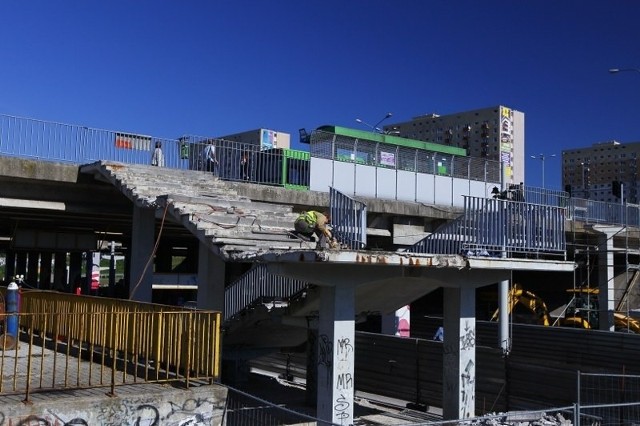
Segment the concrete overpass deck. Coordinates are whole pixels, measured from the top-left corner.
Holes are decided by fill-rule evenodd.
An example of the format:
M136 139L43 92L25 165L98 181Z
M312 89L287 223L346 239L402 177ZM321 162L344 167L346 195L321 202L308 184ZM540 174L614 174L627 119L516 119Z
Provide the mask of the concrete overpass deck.
M160 237L186 241L197 240L199 289L198 306L224 311L225 268L228 263L265 263L273 274L304 280L317 286L317 298L297 311L299 317L315 316L318 322L308 330L316 335L318 368L318 417L339 423L354 419L354 364L353 351L355 318L359 312L393 310L439 287L445 287L446 346L458 349L449 353L445 397L445 418L464 418L473 415L474 405L472 380L474 357L475 288L510 279L512 270L572 271L574 262L472 257L397 252L391 250L369 251L317 251L313 246L290 235L297 208L312 205L319 195L307 194L304 200L295 198L290 191L279 200L293 203L269 203L241 195L237 185L230 185L204 173L109 162L100 162L83 166L74 173L60 165L61 176L51 172L59 166L17 160L8 170L0 199L0 214L5 220L0 230L11 242L12 250L95 250L97 238L118 238L129 247L131 287L130 297L140 300L152 300L152 271L146 267L155 254L154 246ZM393 211L428 215L431 210L439 221L444 215L441 209L416 204L391 202ZM94 237L83 245L82 235Z

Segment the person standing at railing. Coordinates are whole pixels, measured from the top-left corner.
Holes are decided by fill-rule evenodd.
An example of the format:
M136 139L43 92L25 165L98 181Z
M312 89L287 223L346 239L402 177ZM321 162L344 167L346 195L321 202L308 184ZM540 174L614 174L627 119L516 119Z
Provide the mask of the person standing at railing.
M217 176L217 169L218 163L214 141L209 141L205 147L203 151L205 170L214 174L214 176Z
M156 141L155 148L152 155L151 164L153 166L164 167L164 158L162 150L162 145L160 141Z
M240 162L242 179L245 180L250 180L250 169L249 154L246 150L242 154Z

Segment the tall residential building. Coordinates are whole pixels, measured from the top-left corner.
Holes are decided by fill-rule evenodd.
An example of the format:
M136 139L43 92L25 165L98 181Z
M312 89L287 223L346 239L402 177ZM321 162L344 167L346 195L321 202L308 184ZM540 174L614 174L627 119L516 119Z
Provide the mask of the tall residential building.
M616 141L608 141L594 144L590 147L562 151L562 173L563 187L570 192L572 196L600 201L617 203L623 200L630 203L638 203L638 173L640 153L640 142L622 144ZM619 197L613 194L614 182L620 182L623 197Z
M525 170L525 126L524 113L502 106L492 107L446 115L430 114L414 117L411 121L391 124L384 126L383 130L388 133L396 134L403 137L458 147L466 149L469 156L480 157L502 162L504 183L509 184L524 182Z

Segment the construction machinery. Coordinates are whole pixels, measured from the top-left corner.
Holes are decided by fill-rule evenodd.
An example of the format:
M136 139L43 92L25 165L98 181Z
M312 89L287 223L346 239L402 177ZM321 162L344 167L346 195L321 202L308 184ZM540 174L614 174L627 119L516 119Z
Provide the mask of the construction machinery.
M599 288L573 288L566 291L572 295L572 298L562 311L564 313L559 318L559 325L564 326L591 329L599 329ZM613 315L614 331L630 332L640 334L640 322L636 319L618 311L614 311Z
M595 288L573 288L565 290L572 295L569 302L554 311L556 319L552 322L551 317L545 302L539 297L530 291L524 289L521 285L516 283L509 292L508 298L508 309L510 315L518 304L526 308L535 315L537 324L547 326L558 326L588 329L599 329L599 303L598 299L599 289ZM614 331L628 332L640 334L640 321L621 312L613 312ZM492 322L498 319L499 310L496 310L491 318Z
M536 315L538 325L550 326L551 325L549 313L546 305L544 301L533 293L524 289L519 283L514 283L508 295L508 311L510 315L518 303ZM498 319L499 309L497 309L492 316L491 321L494 321Z

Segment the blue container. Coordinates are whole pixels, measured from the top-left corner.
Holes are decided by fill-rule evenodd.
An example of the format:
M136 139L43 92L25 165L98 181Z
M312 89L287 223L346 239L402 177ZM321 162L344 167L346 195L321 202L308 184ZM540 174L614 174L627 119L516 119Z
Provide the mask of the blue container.
M17 337L18 333L18 310L19 287L15 282L11 282L7 288L6 297L6 311L7 315L6 324L6 329L5 334Z

